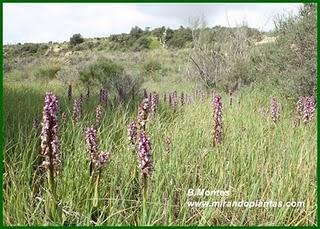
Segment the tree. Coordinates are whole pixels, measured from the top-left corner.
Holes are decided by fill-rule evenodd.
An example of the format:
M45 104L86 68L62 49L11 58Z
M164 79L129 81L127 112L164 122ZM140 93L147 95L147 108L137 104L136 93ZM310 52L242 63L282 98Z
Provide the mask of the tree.
M228 91L237 89L243 82L248 82L247 70L242 66L246 66L249 59L249 53L250 43L246 28L245 26L238 26L240 27L230 29L230 34L225 41L221 41L221 33L216 33L216 31L208 28L204 18L194 18L190 20L192 34L193 46L190 52L190 59L193 72L192 75L196 75L203 85L207 88L219 87Z
M75 46L76 45L84 42L84 40L82 36L80 35L82 34L77 33L79 34L74 34L70 39L70 44L71 46Z
M279 55L283 55L283 60L288 60L288 63L285 63L280 73L284 76L279 80L285 90L296 95L312 95L316 94L316 73L317 65L316 67L317 48L317 4L304 4L302 8L300 9L298 17L288 18L282 21L278 21L277 32L279 36L278 43L282 47L278 49ZM291 75L290 79L285 76Z
M141 37L143 35L143 31L140 27L136 26L132 28L130 32L130 34L133 38L137 39Z

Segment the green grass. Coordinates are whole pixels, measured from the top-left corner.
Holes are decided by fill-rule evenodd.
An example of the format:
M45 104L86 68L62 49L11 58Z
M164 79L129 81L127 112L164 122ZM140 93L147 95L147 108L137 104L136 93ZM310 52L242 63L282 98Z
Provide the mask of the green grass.
M147 125L147 133L151 140L154 166L154 171L149 181L149 193L144 216L141 209L142 202L135 197L134 192L136 187L133 182L134 169L138 166L137 158L129 146L127 136L127 125L136 118L138 101L124 106L117 106L113 109L107 108L104 114L103 121L98 131L100 150L111 150L113 159L103 170L99 190L99 208L101 214L97 221L97 225L283 225L316 225L316 121L292 129L292 120L295 114L293 101L288 101L277 92L265 87L264 91L260 87L243 89L239 106L236 99L239 95L235 95L233 106L229 107L227 95L223 94L223 115L224 133L223 144L212 147L213 116L210 98L182 107L175 113L161 100L159 112ZM61 85L55 84L19 83L5 83L4 100L5 144L4 150L5 164L3 193L4 197L4 225L30 225L59 224L91 225L91 207L92 201L88 195L89 183L89 158L86 148L84 131L94 120L95 108L98 103L97 93L84 105L84 115L79 123L74 123L71 118L72 108L65 96L66 91ZM67 113L66 121L59 123L63 169L57 179L57 193L59 197L59 207L63 209L63 219L52 222L46 222L44 208L44 195L48 187L44 181L46 174L41 172L38 167L41 162L39 132L32 128L33 117L41 120L44 92L50 89L59 96L61 111ZM250 200L305 201L304 208L191 208L187 206L187 200L221 200L221 197L187 197L188 188L205 188L211 190L230 190L230 195L225 199L232 201ZM278 123L274 124L270 117L262 117L257 110L261 107L270 107L270 95L276 96L282 105L281 117ZM164 92L164 87L174 89L173 85L164 83L157 88L156 84L150 84L152 90ZM172 147L170 153L164 151L164 137L172 138ZM182 86L177 86L178 91L182 91ZM191 91L192 85L186 85Z

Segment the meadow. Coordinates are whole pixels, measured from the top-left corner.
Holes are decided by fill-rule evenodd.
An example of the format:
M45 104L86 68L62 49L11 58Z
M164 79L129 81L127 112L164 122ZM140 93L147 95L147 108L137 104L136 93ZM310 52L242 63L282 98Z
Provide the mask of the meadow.
M306 3L300 8L297 16L283 15L275 20L275 30L265 32L242 25L233 28L220 26L206 27L206 23L198 18L190 26L173 29L166 27L140 29L136 26L128 33L116 34L99 38L84 38L79 34L74 34L69 41L4 45L4 152L3 185L3 219L5 225L45 225L84 226L104 225L119 226L146 225L271 226L316 226L316 203L317 121L316 106L317 100L316 61L317 5ZM223 196L216 194L222 192L230 194ZM207 195L201 195L201 190L206 190Z
M229 104L229 95L222 93L223 115L223 139L221 144L213 146L213 115L212 92L202 97L193 95L193 101L189 104L179 105L175 112L163 99L163 93L159 99L159 108L155 115L147 121L146 130L152 145L152 158L154 170L149 178L148 195L145 208L146 212L142 212L141 190L143 186L141 176L135 184L133 172L139 167L137 157L127 137L127 126L136 118L142 95L126 104L103 107L102 121L97 130L99 141L98 149L111 151L111 161L103 168L99 185L98 216L92 221L92 197L88 194L90 185L89 158L86 145L85 132L86 128L95 123L95 109L99 102L98 91L92 93L91 97L83 102L83 114L77 123L72 117L72 101L68 101L65 85L56 83L49 84L9 82L4 85L5 132L4 165L4 224L9 225L38 225L49 224L62 225L138 225L316 225L316 124L314 120L294 128L293 119L296 113L295 102L282 97L273 88L259 87L249 87L234 95L232 105ZM61 150L62 170L56 179L58 203L62 216L49 221L45 213L45 194L48 190L45 180L46 173L39 168L43 159L40 155L40 127L35 127L33 123L35 118L41 123L45 91L52 91L58 96L60 107L58 122ZM301 208L288 207L248 208L199 208L187 206L187 200L234 201L254 201L258 200L291 201L304 201L305 205ZM187 197L187 190L200 188L230 191L230 197ZM270 105L270 95L276 97L281 106L279 122L274 123L271 118ZM170 139L171 143L168 151L165 142L166 137ZM260 112L260 108L266 108L265 114ZM192 90L184 93L194 94Z

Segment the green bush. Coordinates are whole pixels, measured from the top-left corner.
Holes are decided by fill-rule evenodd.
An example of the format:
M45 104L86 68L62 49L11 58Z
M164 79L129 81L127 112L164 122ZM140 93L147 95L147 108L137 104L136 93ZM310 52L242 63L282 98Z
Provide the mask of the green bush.
M156 37L151 37L150 40L149 48L152 50L154 49L158 49L161 48L161 45L159 41Z
M142 71L145 75L149 75L159 72L161 69L161 65L158 61L154 60L149 60L144 63L143 63L142 67Z
M166 44L169 46L167 47L178 48L182 48L186 47L187 43L193 42L192 41L192 32L190 28L184 28L182 25L179 29L174 31L171 38L169 39L168 40Z
M305 4L300 10L298 16L286 16L281 17L276 20L276 29L275 34L277 38L275 43L267 44L263 45L251 58L252 65L256 67L252 69L252 74L257 75L257 80L270 82L275 86L277 86L287 95L295 97L302 95L316 95L316 34L317 30L316 23L317 12L315 4Z
M137 26L136 26L132 28L130 32L130 36L131 36L136 39L140 38L143 34L144 32L142 29Z
M134 92L136 93L138 92L142 82L141 79L136 78L131 75L127 74L122 66L106 58L98 58L96 61L90 62L83 66L79 73L80 73L80 80L86 85L91 85L96 84L103 87L116 93L122 102L129 98L129 95Z
M61 69L62 65L60 62L53 61L40 65L34 72L34 77L35 75L36 79L43 80L52 80L56 77L56 73Z
M147 37L143 36L141 37L134 42L132 48L133 51L141 51L147 49L149 49L151 43L151 39L150 39Z
M74 46L83 42L84 42L84 40L82 36L80 35L82 34L77 33L79 34L74 34L70 39L70 45L73 46Z
M76 84L79 79L79 73L76 68L67 66L63 66L56 74L56 78L61 81L66 85L71 84L73 85Z

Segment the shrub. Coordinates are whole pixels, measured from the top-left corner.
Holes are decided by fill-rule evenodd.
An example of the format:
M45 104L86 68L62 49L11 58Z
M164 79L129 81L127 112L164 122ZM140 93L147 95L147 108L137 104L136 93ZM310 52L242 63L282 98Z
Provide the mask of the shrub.
M280 83L282 87L289 94L294 95L312 95L316 93L316 49L317 43L316 39L317 29L317 4L306 4L300 9L298 17L294 18L290 17L283 20L278 20L277 35L278 33L278 55L281 59L283 64L279 70L281 74ZM290 84L286 83L290 80Z
M167 42L168 47L179 48L184 48L188 42L189 43L192 42L192 32L190 28L184 28L182 25L179 29L174 31L171 38Z
M143 35L143 30L137 26L136 26L132 28L130 32L130 34L133 38L137 39Z
M25 56L25 55L36 54L40 45L38 44L28 43L26 43L24 44L16 50L18 55Z
M56 78L64 83L64 84L69 85L74 85L79 79L79 73L76 68L72 67L64 66L56 73Z
M114 91L118 95L119 99L123 102L128 99L130 94L137 93L142 83L141 79L136 78L131 75L127 74L122 66L106 58L98 58L95 62L90 62L86 65L80 70L80 79L85 85L97 84L109 90Z
M83 42L84 42L84 40L82 36L80 35L82 34L74 34L70 39L70 45L73 46L74 46Z
M151 38L150 42L149 47L151 50L156 49L162 48L161 47L161 45L159 41L156 37L151 37L150 40Z
M149 47L151 43L151 39L150 39L147 37L143 36L141 37L134 42L132 48L133 51L141 51L145 49L149 49Z
M44 80L51 80L55 78L56 74L61 68L62 66L60 62L55 61L51 61L43 64L35 70L34 75L37 78L35 79Z
M295 97L312 95L316 94L316 9L316 5L312 4L305 4L300 10L298 16L284 16L280 17L275 21L276 29L275 34L277 38L275 43L266 44L260 47L258 47L250 61L253 68L251 68L251 74L255 75L257 81L266 81L280 88L284 94Z
M149 60L145 62L144 62L142 66L142 72L145 76L149 76L153 75L157 73L161 70L161 65L159 61L153 60Z

